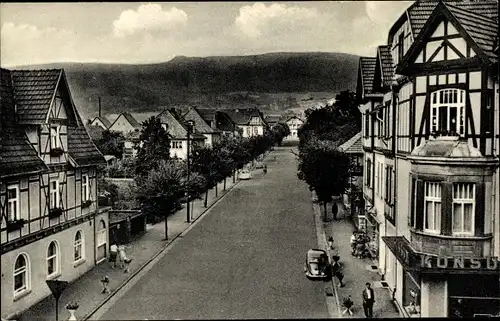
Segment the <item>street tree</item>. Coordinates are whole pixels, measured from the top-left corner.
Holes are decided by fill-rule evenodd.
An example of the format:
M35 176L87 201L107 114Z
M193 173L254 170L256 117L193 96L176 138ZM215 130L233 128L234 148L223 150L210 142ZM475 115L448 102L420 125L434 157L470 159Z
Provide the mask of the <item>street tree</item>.
M332 196L343 194L348 186L349 178L349 157L344 153L338 150L335 145L328 141L322 141L313 139L302 146L299 152L298 177L309 185L310 190L315 190L319 202L323 204L325 221L326 219L326 204L332 200Z
M224 181L224 185L223 189L226 190L226 181L227 177L231 175L234 167L234 163L230 152L228 148L222 145L216 143L213 147L213 151L215 155L217 160L216 165L217 178L216 179L219 183L222 179ZM216 186L216 196L217 194L217 184Z
M136 173L139 175L148 175L148 172L152 169L157 168L160 161L166 161L170 159L170 140L166 130L163 127L159 119L153 116L142 123L142 127L136 147L138 151L137 154L137 160Z
M121 132L115 131L104 130L101 137L94 141L97 148L105 155L112 155L119 159L121 159L123 155L124 149L125 138Z
M193 171L200 173L204 177L206 185L205 191L205 195L204 206L207 207L208 199L208 193L210 189L217 185L218 174L217 171L217 157L213 149L207 146L199 148L195 148L192 152L192 167Z

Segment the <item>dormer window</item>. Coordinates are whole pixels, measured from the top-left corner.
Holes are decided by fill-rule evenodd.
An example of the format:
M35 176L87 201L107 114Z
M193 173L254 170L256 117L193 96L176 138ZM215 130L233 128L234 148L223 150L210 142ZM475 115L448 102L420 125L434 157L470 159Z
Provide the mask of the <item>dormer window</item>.
M465 133L465 90L455 89L442 89L432 93L431 102L431 132L436 134L447 135L458 135L463 136Z
M50 143L51 149L59 149L61 148L60 131L60 126L52 126L50 129Z

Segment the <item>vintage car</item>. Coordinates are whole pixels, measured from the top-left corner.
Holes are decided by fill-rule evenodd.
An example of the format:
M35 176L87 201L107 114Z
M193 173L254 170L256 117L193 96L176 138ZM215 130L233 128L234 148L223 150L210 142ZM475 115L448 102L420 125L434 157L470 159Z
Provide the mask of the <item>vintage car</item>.
M329 261L327 254L324 250L316 249L308 249L306 256L306 260L304 270L307 278L312 279L327 279L331 277L331 271Z
M245 169L244 169L240 172L239 177L239 179L242 180L247 180L251 178L251 174L249 170Z

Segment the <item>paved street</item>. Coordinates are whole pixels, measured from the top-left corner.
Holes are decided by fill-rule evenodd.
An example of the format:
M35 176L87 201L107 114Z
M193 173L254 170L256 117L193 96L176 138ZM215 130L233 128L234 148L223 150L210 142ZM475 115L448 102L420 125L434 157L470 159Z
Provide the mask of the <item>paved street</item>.
M279 148L267 158L268 171L267 175L257 172L251 180L241 182L181 239L173 245L169 252L120 298L110 307L105 305L103 309L110 308L100 319L139 319L254 318L329 318L325 301L324 282L311 282L305 278L303 271L305 253L309 247L317 247L316 233L309 191L305 184L297 179L295 157L288 148Z

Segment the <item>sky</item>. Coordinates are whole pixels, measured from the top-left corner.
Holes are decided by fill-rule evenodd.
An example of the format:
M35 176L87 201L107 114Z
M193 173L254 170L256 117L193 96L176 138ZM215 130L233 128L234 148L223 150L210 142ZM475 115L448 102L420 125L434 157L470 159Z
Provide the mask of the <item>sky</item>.
M389 28L413 1L333 1L303 2L267 2L162 2L154 3L132 2L28 3L0 3L0 23L1 27L0 60L2 67L61 62L127 63L131 64L165 62L176 56L200 57L225 55L249 55L273 52L341 52L366 56L375 56L376 46L386 44Z

